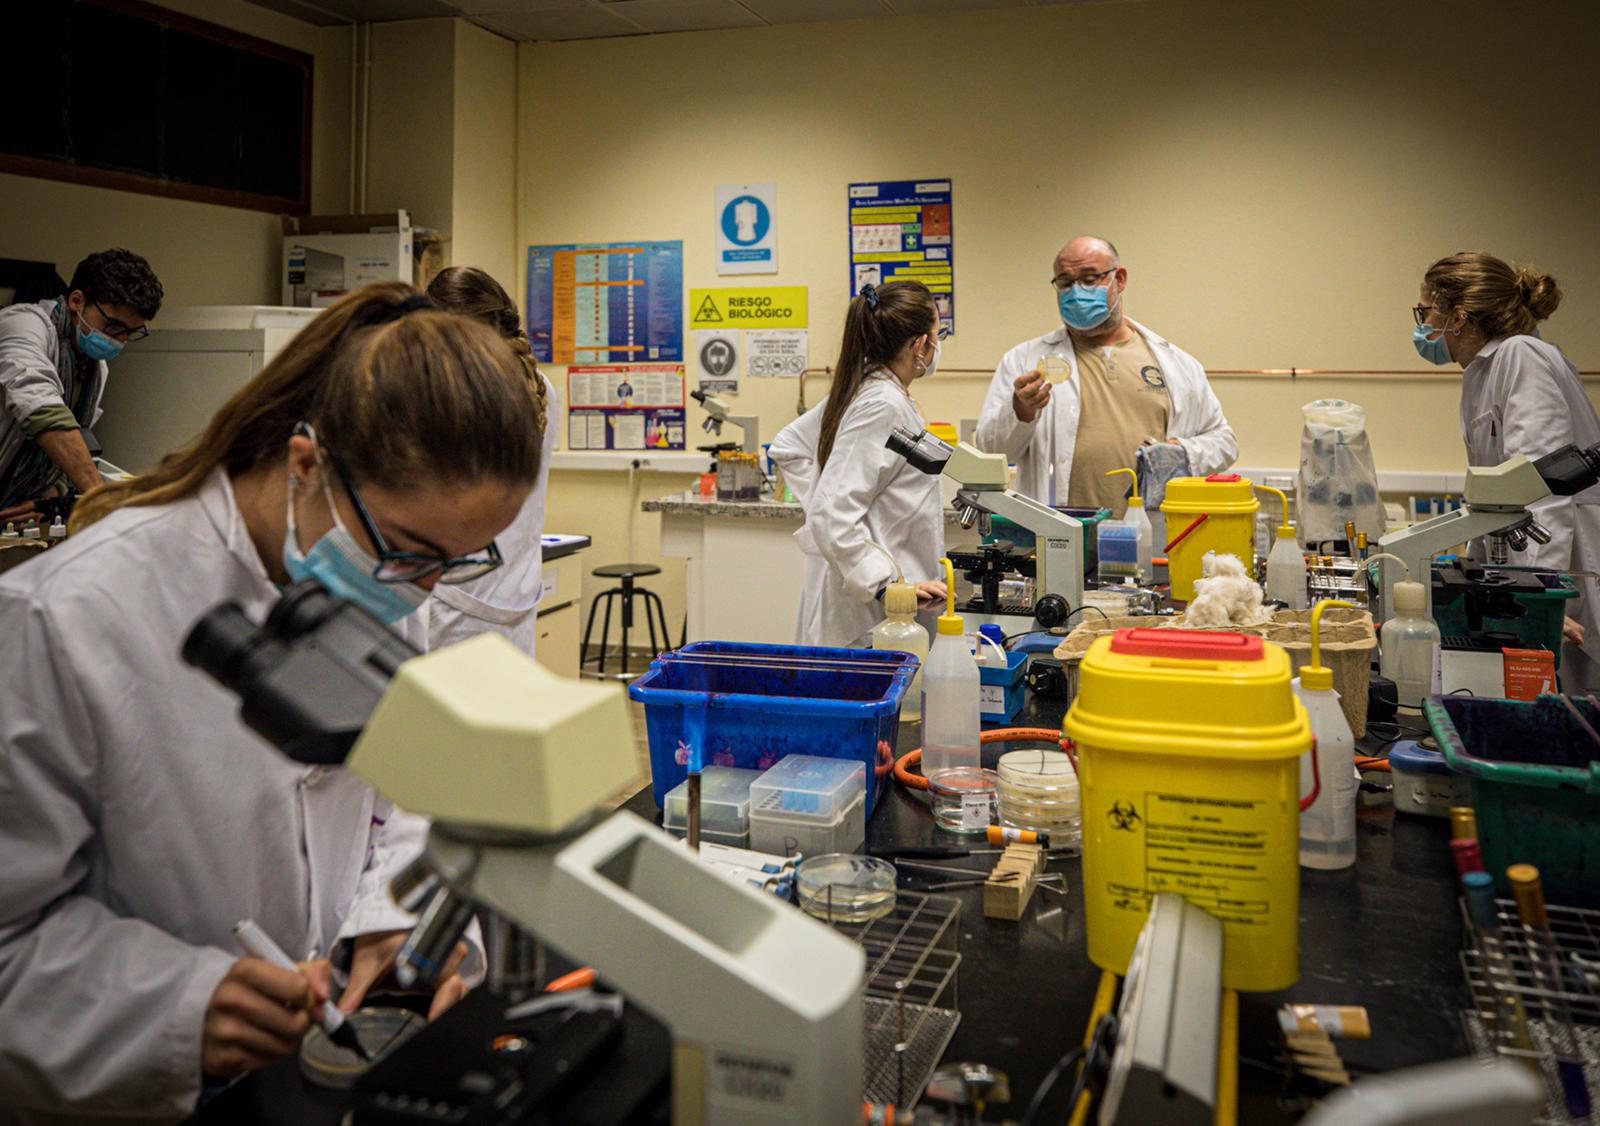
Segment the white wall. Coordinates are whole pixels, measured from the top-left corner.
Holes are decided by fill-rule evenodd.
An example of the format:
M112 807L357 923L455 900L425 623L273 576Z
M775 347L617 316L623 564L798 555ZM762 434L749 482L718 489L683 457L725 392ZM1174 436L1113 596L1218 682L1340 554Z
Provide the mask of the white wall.
M0 175L0 256L54 262L64 278L85 254L112 246L125 246L146 256L164 284L167 305L276 303L279 296L280 226L275 214L10 175ZM319 28L239 0L165 0L164 7L314 54L312 200L315 212L347 210L350 164L350 29Z

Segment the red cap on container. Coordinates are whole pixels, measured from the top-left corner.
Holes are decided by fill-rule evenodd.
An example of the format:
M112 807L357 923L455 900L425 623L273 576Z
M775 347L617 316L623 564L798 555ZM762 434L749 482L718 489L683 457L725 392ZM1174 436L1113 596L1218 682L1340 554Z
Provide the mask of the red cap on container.
M1258 661L1264 658L1264 642L1260 636L1226 632L1167 629L1135 628L1115 631L1110 647L1112 652L1124 655L1207 661Z
M1237 473L1218 473L1207 476L1205 480L1212 483L1235 483L1239 482L1243 479L1241 475Z

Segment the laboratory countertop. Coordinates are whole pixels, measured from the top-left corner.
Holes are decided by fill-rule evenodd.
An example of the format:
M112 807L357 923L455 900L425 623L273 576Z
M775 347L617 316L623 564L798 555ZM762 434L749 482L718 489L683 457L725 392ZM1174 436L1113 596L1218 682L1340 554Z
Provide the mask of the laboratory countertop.
M591 537L584 535L560 534L543 534L541 538L541 558L546 561L553 561L566 557L591 546Z
M1300 1116L1277 1105L1284 1073L1277 1061L1277 1007L1286 1003L1366 1005L1373 1024L1372 1040L1336 1042L1353 1074L1412 1066L1468 1054L1458 1014L1466 999L1458 958L1461 940L1454 867L1444 820L1395 815L1391 806L1363 809L1358 818L1358 862L1340 873L1301 869L1300 941L1301 981L1279 993L1240 995L1240 1124L1290 1123ZM960 1024L943 1060L981 1061L1008 1073L1013 1094L1010 1116L1017 1117L1058 1058L1082 1042L1101 973L1087 958L1079 860L1053 860L1049 870L1065 873L1068 890L1064 898L1036 889L1022 921L993 920L983 916L981 884L937 892L961 899ZM964 846L961 839L937 829L925 801L893 783L868 821L867 847ZM1060 703L1031 699L1015 725L1060 729L1064 709ZM953 876L902 868L901 887L921 891ZM1059 1086L1040 1121L1066 1121L1067 1084ZM625 805L644 817L660 820L648 786ZM995 856L933 862L985 872ZM901 725L901 754L918 745L916 726ZM1007 745L984 746L983 765L992 768Z
M709 517L719 516L800 521L804 519L804 510L798 502L787 502L766 498L756 501L724 501L712 496L704 496L695 491L685 491L645 500L641 504L641 511L678 515ZM945 512L946 523L953 524L958 522L958 514L951 508Z
M1440 820L1397 815L1387 806L1361 810L1358 821L1358 863L1344 872L1301 871L1300 982L1281 992L1240 996L1239 1124L1293 1123L1299 1115L1278 1104L1284 1076L1277 1056L1276 1008L1288 1002L1364 1005L1372 1018L1373 1039L1337 1041L1340 1054L1354 1074L1395 1069L1466 1055L1458 1014L1466 998L1457 957L1461 939L1447 824ZM961 953L957 995L962 1018L943 1059L986 1062L1008 1074L1014 1101L1004 1110L1016 1118L1059 1057L1081 1044L1101 972L1087 958L1079 861L1053 860L1050 870L1066 874L1066 896L1036 890L1021 922L990 920L981 913L981 886L940 891L961 901ZM308 1086L291 1059L241 1082L199 1116L200 1122L263 1122L338 1123L349 1096ZM867 824L867 846L961 845L961 841L936 828L925 802L893 783ZM1064 708L1058 703L1030 700L1017 725L1059 728ZM902 887L919 891L951 876L902 869ZM1059 1084L1040 1121L1066 1121L1067 1084ZM660 820L648 785L624 805L645 818ZM936 862L986 871L993 855ZM902 753L918 743L916 726L905 724L900 735ZM1004 745L984 747L984 765L993 766Z

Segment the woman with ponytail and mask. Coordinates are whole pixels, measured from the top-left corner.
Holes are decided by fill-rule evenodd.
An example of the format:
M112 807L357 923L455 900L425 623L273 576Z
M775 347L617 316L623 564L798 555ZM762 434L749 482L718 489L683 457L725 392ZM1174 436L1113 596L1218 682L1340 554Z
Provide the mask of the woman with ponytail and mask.
M943 553L943 512L938 477L922 473L885 445L896 426L920 432L925 423L910 392L913 382L936 371L940 349L937 311L931 291L918 282L891 282L878 288L868 283L850 304L829 397L776 435L769 451L805 511L807 521L796 537L805 555L806 575L797 628L798 644L843 647L865 636L884 616L882 592L897 577L916 585L920 604L925 607L946 597L938 562Z
M516 306L499 282L476 267L449 267L435 276L426 293L437 307L478 320L505 337L521 361L537 419L541 453L537 482L514 521L496 539L506 563L495 571L466 583L435 586L429 608L429 648L439 648L490 630L501 633L530 655L534 655L538 633L536 608L542 593L542 534L545 517L548 469L556 442L556 428L549 423L549 406L554 393L549 381L538 370Z
M1413 343L1420 356L1434 364L1458 363L1464 369L1460 415L1469 466L1495 466L1520 453L1534 460L1568 443L1587 449L1600 442L1600 420L1579 379L1577 369L1558 347L1541 338L1536 326L1554 313L1564 296L1552 277L1481 252L1461 252L1436 261L1425 273L1414 315ZM1525 551L1511 555L1510 564L1569 572L1600 571L1600 489L1599 485L1572 497L1549 497L1529 507L1536 520L1552 534L1549 544L1530 543ZM1567 691L1600 689L1600 591L1593 577L1574 575L1581 599L1569 605L1560 675Z
M420 851L427 823L392 807L351 773L294 764L241 724L238 698L179 658L184 638L201 614L230 599L259 621L289 582L309 576L419 641L415 610L432 586L484 576L501 561L494 540L520 511L539 471L538 423L524 368L499 334L468 319L437 311L410 287L389 283L358 291L321 314L218 412L201 435L145 476L93 489L77 505L71 539L0 579L0 972L0 1121L177 1120L193 1110L204 1083L227 1080L291 1054L323 1002L350 1011L389 969L411 919L388 898L388 879ZM230 928L250 916L302 967L298 973L239 955ZM447 976L432 1000L437 1013L465 991L462 974ZM479 973L482 953L472 950L461 974ZM331 958L348 972L342 993L335 985Z

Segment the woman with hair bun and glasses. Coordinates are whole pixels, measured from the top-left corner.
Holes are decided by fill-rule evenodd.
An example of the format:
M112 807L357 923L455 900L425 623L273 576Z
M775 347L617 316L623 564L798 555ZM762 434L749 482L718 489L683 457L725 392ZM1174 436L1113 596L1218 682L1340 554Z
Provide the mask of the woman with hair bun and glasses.
M537 419L540 456L537 480L515 520L497 539L506 564L489 575L461 584L435 587L429 607L429 648L438 648L490 630L501 633L530 655L535 653L537 637L537 606L542 594L542 532L545 519L548 471L557 436L549 417L554 388L538 370L515 303L493 276L475 267L449 267L438 274L428 286L428 295L437 307L480 321L506 338L521 363Z
M1541 338L1537 326L1554 313L1564 297L1553 277L1481 252L1461 252L1438 260L1426 270L1414 314L1413 344L1423 358L1435 364L1459 363L1464 371L1460 415L1469 466L1494 466L1519 453L1534 460L1568 443L1587 448L1600 443L1600 419L1583 388L1576 367L1557 346ZM1535 519L1552 534L1549 544L1530 543L1526 551L1512 555L1511 565L1572 572L1600 571L1600 485L1572 497L1550 497L1530 506ZM1571 607L1565 626L1561 678L1566 690L1600 688L1600 589L1592 576L1573 576L1581 596Z
M387 972L413 918L389 899L388 879L421 851L427 822L395 808L349 771L308 767L285 758L239 720L239 699L179 656L195 620L227 600L259 621L289 583L310 578L420 643L418 608L432 588L490 574L502 560L495 541L520 510L539 473L538 423L523 366L497 332L437 309L410 287L392 283L362 288L322 313L217 412L200 436L141 477L98 486L77 503L70 540L0 580L0 978L0 1121L178 1120L193 1111L201 1091L290 1055L324 1003L350 1012ZM248 916L301 965L296 971L239 955L231 928ZM483 959L474 948L460 972L444 975L431 1004L435 1014L461 996Z

